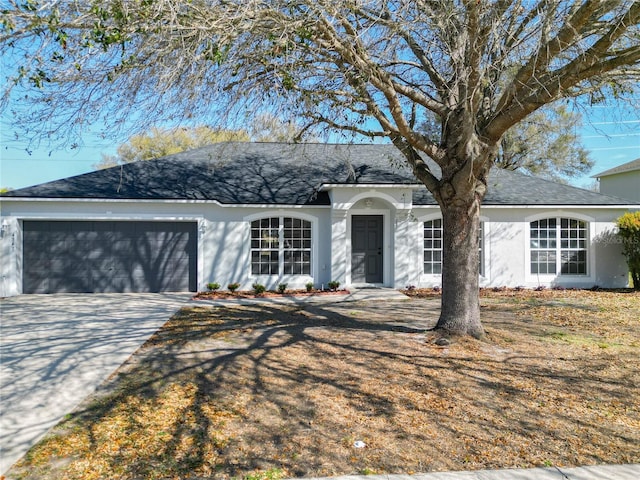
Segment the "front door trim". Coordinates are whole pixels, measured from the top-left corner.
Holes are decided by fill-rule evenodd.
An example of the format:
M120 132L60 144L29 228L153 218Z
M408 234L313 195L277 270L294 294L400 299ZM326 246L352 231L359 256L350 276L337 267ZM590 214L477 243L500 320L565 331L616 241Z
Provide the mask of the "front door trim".
M377 209L353 209L348 212L347 221L347 231L346 240L347 244L346 261L346 284L357 286L388 286L392 285L391 270L391 261L393 257L390 229L390 214L389 210ZM369 216L367 215L378 216L382 216L383 220L383 279L381 284L354 283L352 276L352 230L352 216Z

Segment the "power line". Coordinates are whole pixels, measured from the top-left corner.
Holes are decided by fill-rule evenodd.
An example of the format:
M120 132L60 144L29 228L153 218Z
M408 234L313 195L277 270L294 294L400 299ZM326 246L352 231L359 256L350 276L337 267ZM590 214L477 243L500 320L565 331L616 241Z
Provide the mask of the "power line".
M640 145L635 145L637 146L629 146L623 147L625 146L619 147L606 147L592 148L586 150L593 151L614 150L632 149L636 149L640 150Z
M635 124L640 123L640 120L626 120L622 121L618 121L598 122L587 122L587 125L605 125L626 124Z
M581 138L600 138L619 137L623 137L640 136L640 132L636 133L620 134L616 134L604 135L606 134L598 135L593 135L581 136Z

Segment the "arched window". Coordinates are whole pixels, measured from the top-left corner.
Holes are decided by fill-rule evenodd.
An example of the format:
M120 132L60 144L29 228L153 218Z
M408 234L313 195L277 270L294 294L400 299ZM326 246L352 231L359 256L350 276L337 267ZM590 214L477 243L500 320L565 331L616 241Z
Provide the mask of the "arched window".
M441 219L432 220L424 222L424 274L435 274L440 275L442 272L442 252L443 232ZM479 274L484 276L484 222L480 222L479 233Z
M311 221L288 217L271 217L251 221L251 275L277 275L281 273L288 275L311 275L311 256L312 248Z
M549 275L587 275L587 222L581 220L569 218L548 218L530 222L530 266L532 274Z

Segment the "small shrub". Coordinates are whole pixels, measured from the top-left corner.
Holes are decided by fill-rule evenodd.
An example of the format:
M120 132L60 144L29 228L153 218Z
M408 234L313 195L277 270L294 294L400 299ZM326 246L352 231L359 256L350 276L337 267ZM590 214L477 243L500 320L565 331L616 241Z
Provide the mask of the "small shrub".
M231 293L235 293L235 292L240 286L240 284L236 282L234 283L230 283L227 287L227 288Z
M432 289L433 292L437 292L436 293L441 291L441 287L439 286L434 286Z
M416 288L416 286L414 285L408 285L404 288L406 288L406 290L410 292L415 290Z
M375 475L377 472L374 470L368 467L364 467L360 472L361 475Z
M618 236L622 239L623 249L623 254L627 259L632 285L635 290L640 290L640 211L628 212L618 218L616 222L618 229Z
M566 288L560 285L556 285L551 288L555 291L565 291L566 289Z
M313 282L309 282L305 284L305 287L307 292L311 292L313 290L314 286Z
M287 286L287 284L286 283L282 283L277 285L277 291L281 294L285 293Z
M206 284L207 289L214 292L218 290L220 287L220 283L210 282Z
M259 471L254 473L248 474L243 477L243 480L282 480L285 476L284 472L280 469L276 468L272 468L265 471Z
M534 290L535 291L543 291L547 288L545 286L541 285L537 286Z
M340 282L338 281L331 281L327 283L330 290L335 291L339 288L340 284Z
M266 291L266 287L263 285L258 283L254 283L252 286L253 289L255 294L257 295L261 295L262 294Z
M517 286L513 289L518 292L526 290L525 289L525 287L523 286Z

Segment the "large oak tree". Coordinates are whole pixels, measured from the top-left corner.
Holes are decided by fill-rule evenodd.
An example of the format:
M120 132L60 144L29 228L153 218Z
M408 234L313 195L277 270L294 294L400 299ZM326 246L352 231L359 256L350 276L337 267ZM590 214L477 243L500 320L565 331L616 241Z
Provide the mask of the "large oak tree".
M225 119L228 128L236 128L243 111L274 111L282 118L294 118L312 125L372 138L385 137L401 151L417 177L435 197L442 210L444 234L442 311L437 327L448 333L483 335L478 302L478 247L479 211L502 138L508 130L544 106L561 99L610 90L619 94L638 77L640 56L640 2L632 0L397 0L393 1L355 0L91 0L80 1L4 0L0 45L13 67L4 107L20 102L15 117L28 131L51 136L81 131L86 122L103 122L110 128L123 124L139 127L184 119ZM416 127L431 114L441 119L440 136L434 141ZM431 170L424 157L431 157L440 168Z
M561 182L588 174L594 164L581 142L579 130L582 125L582 114L569 108L562 103L556 103L537 110L509 129L502 137L495 163L496 167L510 170L514 170ZM441 124L438 117L433 116L421 124L420 131L434 142L439 142L441 131Z

